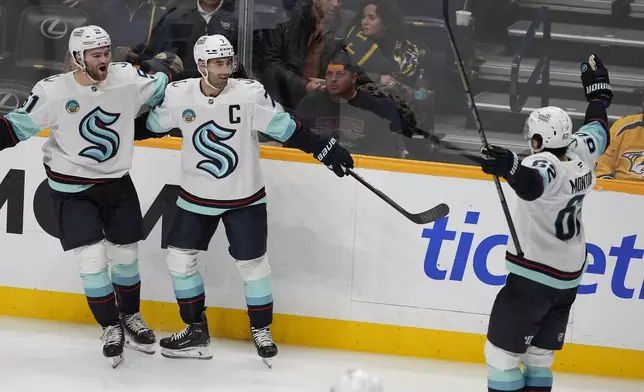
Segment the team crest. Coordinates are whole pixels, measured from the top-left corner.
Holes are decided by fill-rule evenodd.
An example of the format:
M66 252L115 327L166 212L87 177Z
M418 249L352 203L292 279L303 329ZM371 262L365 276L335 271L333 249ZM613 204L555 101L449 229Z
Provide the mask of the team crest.
M65 106L66 111L70 114L74 114L78 112L80 109L79 103L75 100L71 100L67 102Z
M630 151L623 154L622 153L622 157L627 159L630 163L628 171L633 173L639 176L644 176L644 151Z
M222 26L225 30L229 30L231 26L230 23L223 21L220 22Z
M192 123L196 118L196 113L191 109L187 109L183 111L182 116L183 121L187 123Z

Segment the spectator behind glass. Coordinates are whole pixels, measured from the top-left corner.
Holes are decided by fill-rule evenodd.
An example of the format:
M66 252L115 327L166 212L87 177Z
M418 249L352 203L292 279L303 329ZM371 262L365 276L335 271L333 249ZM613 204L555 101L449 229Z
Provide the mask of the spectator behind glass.
M324 91L324 74L329 60L350 25L351 16L340 9L342 0L300 0L289 14L288 20L279 24L270 34L266 50L267 69L262 81L270 94L284 106L291 109L295 108L307 92Z
M229 0L182 0L175 3L163 17L152 33L150 41L140 55L142 61L148 60L161 52L171 52L177 54L182 60L186 70L197 70L193 55L193 48L198 38L206 34L210 35L217 34L224 35L233 45L237 52L238 28L238 17L234 11L234 3ZM258 30L254 31L253 53L253 69L258 73L263 62L263 49L264 45L262 32ZM245 77L244 71L235 73L234 77Z
M401 119L396 108L389 99L377 98L367 93L356 90L356 83L358 79L358 67L354 66L346 52L342 51L334 56L327 66L325 81L326 87L325 91L311 93L301 101L296 110L297 118L316 132L331 134L338 140L340 144L351 152L357 154L396 158L404 158L406 153L401 132Z
M602 156L599 158L596 169L597 177L600 178L637 181L644 181L644 119L642 113L623 117L616 121L612 126L610 130L610 144Z
M124 48L132 50L138 45L147 42L153 26L157 24L161 18L165 9L164 4L169 2L169 0L67 0L62 3L71 7L75 7L81 5L85 5L91 8L96 20L97 24L109 31L112 39L113 47L123 49L117 50L127 54L128 50Z
M366 0L363 4L359 25L357 20L347 35L346 40L347 44L346 49L350 54L353 61L367 73L372 81L389 86L395 86L401 84L412 86L417 71L420 53L418 47L404 37L403 13L394 0Z

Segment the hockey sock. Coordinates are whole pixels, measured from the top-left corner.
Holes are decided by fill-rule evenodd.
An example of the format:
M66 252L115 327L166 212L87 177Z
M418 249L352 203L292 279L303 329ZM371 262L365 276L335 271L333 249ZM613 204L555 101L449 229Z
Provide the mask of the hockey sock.
M508 370L503 370L488 366L488 392L523 392L525 384L523 374L519 368Z
M103 327L118 324L118 311L116 306L114 290L108 274L107 268L91 274L85 273L80 274L87 299L90 309L96 321Z
M272 287L271 282L270 269L267 256L264 255L256 259L248 260L237 260L237 266L244 280L245 293L251 327L259 328L266 327L272 323L273 313Z
M251 325L255 328L263 328L272 324L273 310L273 302L271 301L270 303L263 305L252 305L248 304L248 313L250 320Z
M553 380L553 376L552 372L550 368L540 367L525 366L524 374L525 382L525 387L523 392L542 392L544 391L549 392L552 390Z
M119 309L124 313L129 315L139 312L140 306L140 287L141 285L138 259L129 264L114 264L111 269L111 278L116 293Z
M191 324L201 320L201 315L205 308L205 293L203 281L201 274L197 271L195 274L188 275L170 272L174 291L180 310L180 314L183 321L187 324Z

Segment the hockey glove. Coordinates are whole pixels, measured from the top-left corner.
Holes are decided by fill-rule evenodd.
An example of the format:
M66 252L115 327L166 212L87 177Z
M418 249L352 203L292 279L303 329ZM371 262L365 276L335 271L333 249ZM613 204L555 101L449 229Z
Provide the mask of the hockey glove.
M172 52L167 51L159 53L154 57L141 63L140 66L141 70L147 73L155 73L159 72L166 73L179 73L183 72L184 68L181 58Z
M613 98L613 93L610 84L608 71L604 66L600 59L595 55L591 54L588 61L581 64L581 78L583 85L586 98L588 102L598 100L602 102L605 108L609 107Z
M354 168L354 163L353 158L347 150L343 148L335 138L331 137L322 149L313 155L330 169L339 177L343 177L346 173L345 168Z
M496 146L489 146L489 150L483 147L481 151L484 159L482 163L481 162L482 169L485 173L500 176L512 181L518 172L520 162L516 153L504 148Z

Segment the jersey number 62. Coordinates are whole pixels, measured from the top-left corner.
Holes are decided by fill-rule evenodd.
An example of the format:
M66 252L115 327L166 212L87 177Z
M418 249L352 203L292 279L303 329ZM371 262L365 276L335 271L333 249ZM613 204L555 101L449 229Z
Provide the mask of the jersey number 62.
M577 195L570 200L566 206L559 212L555 221L555 234L557 238L563 241L567 241L579 235L581 230L581 225L580 216L583 200L585 195Z

